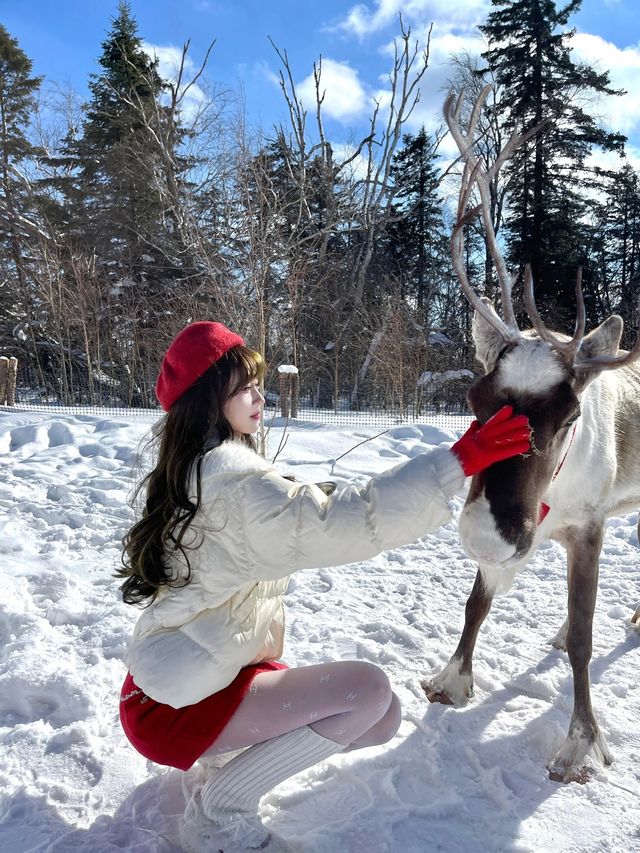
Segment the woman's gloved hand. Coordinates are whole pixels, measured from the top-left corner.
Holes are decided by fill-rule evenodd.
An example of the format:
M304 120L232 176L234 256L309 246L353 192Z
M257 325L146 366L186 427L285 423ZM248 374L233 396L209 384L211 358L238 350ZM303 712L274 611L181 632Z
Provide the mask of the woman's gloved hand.
M527 452L530 448L531 431L527 417L523 415L513 416L512 406L505 405L482 426L477 420L473 421L467 431L450 449L459 460L466 476L473 476L496 462Z

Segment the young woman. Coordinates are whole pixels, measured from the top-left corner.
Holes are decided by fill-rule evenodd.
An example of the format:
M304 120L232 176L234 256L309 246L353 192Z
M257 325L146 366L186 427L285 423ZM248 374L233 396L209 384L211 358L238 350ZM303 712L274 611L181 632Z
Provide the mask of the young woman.
M147 605L139 617L126 659L129 672L122 690L120 712L123 728L134 747L152 761L186 770L203 755L247 748L210 777L187 805L181 839L186 851L282 850L287 845L271 837L257 814L261 797L284 779L339 751L384 743L395 735L401 720L400 705L383 671L363 661L342 661L289 669L279 661L283 651L284 619L282 599L291 572L366 560L384 550L406 544L437 528L451 518L449 500L463 485L465 476L529 449L529 422L506 407L481 427L476 421L452 449L434 449L369 480L365 487L347 486L328 495L315 485L291 482L254 451L252 437L258 430L264 399L258 387L265 369L262 357L222 324L198 321L183 329L164 356L155 392L167 414L161 427L157 464L137 489L146 488L146 509L124 538L123 600Z

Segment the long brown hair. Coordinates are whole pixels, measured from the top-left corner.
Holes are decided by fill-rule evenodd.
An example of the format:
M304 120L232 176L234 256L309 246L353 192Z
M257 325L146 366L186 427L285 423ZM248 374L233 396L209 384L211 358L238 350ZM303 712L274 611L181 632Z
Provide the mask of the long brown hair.
M240 387L255 378L262 380L265 364L260 354L244 346L234 346L209 368L171 407L156 430L150 444L159 443L155 468L137 484L133 498L134 504L142 491L146 489L146 498L142 516L123 537L122 568L115 573L116 577L125 578L121 591L124 602L129 604L152 603L162 585L180 587L190 583L191 571L187 550L199 546L184 543L184 537L199 508L201 500L201 466L206 443L213 438L218 443L232 437L232 429L223 414L223 407L227 399ZM187 569L186 575L176 577L167 565L167 554L178 551L184 556ZM189 486L195 464L196 494L195 503L189 495ZM252 436L243 435L240 440L254 448Z

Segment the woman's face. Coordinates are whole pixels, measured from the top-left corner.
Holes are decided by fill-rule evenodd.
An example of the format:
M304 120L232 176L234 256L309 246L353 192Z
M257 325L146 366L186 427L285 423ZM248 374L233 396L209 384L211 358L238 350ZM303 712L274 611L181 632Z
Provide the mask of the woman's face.
M223 414L233 431L234 437L238 437L243 434L255 434L259 427L264 399L258 387L258 380L254 378L242 384L228 397L223 406Z

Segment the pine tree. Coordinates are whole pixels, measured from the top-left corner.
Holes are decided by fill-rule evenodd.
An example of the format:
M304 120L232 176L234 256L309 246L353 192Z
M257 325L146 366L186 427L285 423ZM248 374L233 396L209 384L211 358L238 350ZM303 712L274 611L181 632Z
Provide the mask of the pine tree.
M132 262L142 249L141 232L153 231L154 221L159 212L154 191L153 162L143 155L146 143L148 151L148 135L138 110L133 108L128 101L133 101L151 122L155 109L155 98L162 88L154 63L142 49L142 43L137 34L137 26L127 3L121 3L118 16L106 41L99 62L103 70L100 75L93 75L89 86L92 96L82 134L77 146L79 166L78 180L86 197L95 245L113 241L128 249Z
M585 103L592 94L622 94L611 88L608 74L597 72L587 64L577 64L571 59L570 48L573 31L565 29L570 17L580 6L582 0L572 0L559 10L552 0L492 0L493 10L481 30L488 40L489 48L483 55L501 90L500 103L497 107L506 130L525 130L546 119L551 120L548 128L519 152L509 165L512 187L507 234L511 260L521 267L528 261L532 265L537 297L543 314L554 310L567 318L573 313L576 266L584 259L588 237L583 223L588 203L583 190L585 176L593 186L595 173L588 174L585 160L595 146L607 151L623 149L624 137L602 129L586 110Z
M40 87L42 78L32 76L32 63L13 37L0 24L0 145L1 149L0 196L0 241L5 287L1 288L2 326L0 333L5 341L9 343L11 329L20 321L26 321L24 328L28 330L36 309L30 273L31 259L28 242L40 233L37 202L27 180L26 171L29 161L39 153L29 140L27 132L34 106L34 97Z
M187 174L195 163L181 152L188 135L180 122L179 91L160 77L156 60L147 55L129 4L121 1L99 56L100 73L92 74L89 85L91 96L79 131L71 130L59 155L48 159L55 176L47 181L59 203L55 223L61 238L61 267L69 280L78 268L74 258L81 256L92 275L84 275L80 286L96 309L93 336L85 346L87 366L104 375L105 369L117 376L118 388L127 387L127 400L153 401L153 377L166 342L184 323L184 315L206 316L211 300L210 268L202 251L204 241L195 225L196 216L203 211L192 203ZM92 340L100 340L100 346L90 347ZM210 287L202 287L206 277Z
M58 179L57 187L64 194L68 233L82 244L94 250L102 264L116 264L135 278L148 276L144 258L152 257L156 275L175 273L169 260L171 253L157 250L171 243L171 219L158 142L159 138L171 140L175 153L185 132L179 128L164 126L171 120L161 102L165 84L158 74L157 63L144 50L129 3L120 2L117 16L103 44L100 59L101 73L91 75L89 86L91 96L79 137L67 139L62 156L51 162L66 169L66 175ZM177 172L186 167L176 156Z
M438 193L439 175L435 160L436 156L435 146L423 127L416 136L408 134L403 137L403 147L393 158L394 198L391 215L391 221L387 231L388 250L401 272L406 295L412 299L423 314L424 320L428 320L432 300L439 281L443 262L448 253L448 241L442 216L443 202Z
M594 204L593 239L590 252L590 266L593 270L597 296L597 313L593 321L600 322L613 312L621 314L625 322L625 343L630 343L637 320L637 307L640 296L640 178L628 162L610 178L606 194Z

